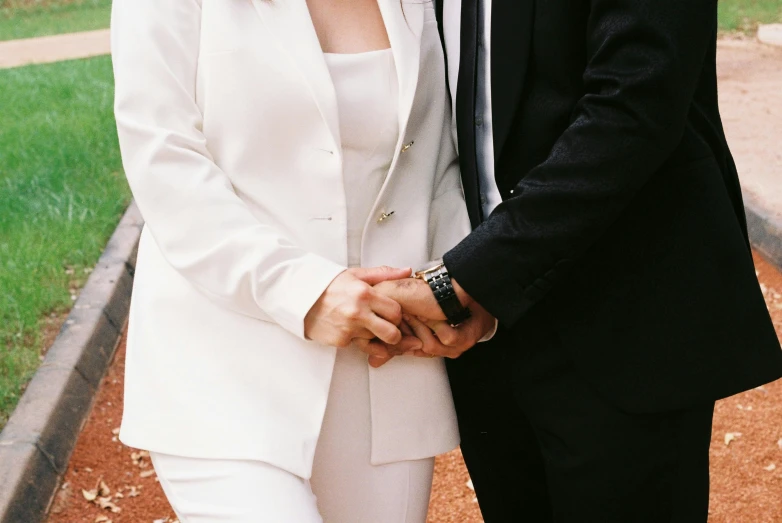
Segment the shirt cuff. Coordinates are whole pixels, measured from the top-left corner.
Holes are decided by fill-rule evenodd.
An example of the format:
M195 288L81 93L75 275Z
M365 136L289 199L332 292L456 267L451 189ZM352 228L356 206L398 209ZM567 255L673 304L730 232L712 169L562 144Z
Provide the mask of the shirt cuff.
M477 343L481 343L489 341L495 336L498 328L499 322L499 320L495 319L495 324L494 326L484 337L480 339Z

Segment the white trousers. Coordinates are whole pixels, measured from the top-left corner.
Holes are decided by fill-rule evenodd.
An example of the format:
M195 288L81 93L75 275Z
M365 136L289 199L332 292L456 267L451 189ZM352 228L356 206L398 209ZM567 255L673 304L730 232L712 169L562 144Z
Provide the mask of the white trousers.
M257 461L223 460L182 457L150 452L152 461L164 490L181 523L425 523L432 482L434 458L399 462L376 466L370 465L371 433L368 370L365 356L352 348L338 351L324 422L316 451L312 478L308 481L269 464Z

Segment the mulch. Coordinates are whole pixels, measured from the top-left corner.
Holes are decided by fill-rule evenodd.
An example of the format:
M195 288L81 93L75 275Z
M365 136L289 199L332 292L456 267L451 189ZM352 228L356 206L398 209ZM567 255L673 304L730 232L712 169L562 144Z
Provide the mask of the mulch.
M175 517L163 494L147 456L118 442L116 434L121 418L125 344L123 340L112 366L104 379L92 412L76 447L62 486L53 503L49 523L174 523ZM719 402L716 408L711 450L712 488L709 523L782 523L782 380ZM480 523L482 519L459 450L438 458L428 523ZM782 274L757 256L758 275L778 332L782 336Z

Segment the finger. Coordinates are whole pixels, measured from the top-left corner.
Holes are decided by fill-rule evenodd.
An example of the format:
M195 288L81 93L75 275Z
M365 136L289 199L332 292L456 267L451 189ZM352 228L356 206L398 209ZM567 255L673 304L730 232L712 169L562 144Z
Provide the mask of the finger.
M459 329L453 327L444 321L436 321L428 320L424 322L428 328L434 332L434 334L443 345L453 347L461 344L463 336Z
M378 368L387 363L394 357L391 356L387 357L369 356L368 361L369 365L374 368Z
M423 352L430 355L434 355L443 356L450 355L449 347L444 346L434 335L427 325L415 318L407 316L405 316L405 321L409 323L410 327L414 330L415 333L423 343Z
M362 328L351 334L354 339L372 340L376 338L375 334L368 329Z
M375 285L384 281L401 279L410 277L412 274L412 269L408 268L394 268L386 266L379 266L381 267L365 268L357 268L349 270L355 277L370 285Z
M403 336L402 341L398 344L386 347L391 355L401 355L418 350L422 350L423 346L423 342L419 338L414 335L410 336Z
M401 342L402 338L401 331L393 324L385 320L374 314L368 313L364 323L365 327L371 331L379 339L389 345L395 345Z
M400 304L394 300L376 292L372 292L369 304L370 309L377 315L395 325L399 325L402 320L402 308Z
M384 344L374 341L362 339L354 339L353 345L360 350L370 356L381 358L386 358L390 359L392 355Z
M413 331L411 327L404 321L402 321L398 327L399 327L401 332L402 332L403 336L415 336Z

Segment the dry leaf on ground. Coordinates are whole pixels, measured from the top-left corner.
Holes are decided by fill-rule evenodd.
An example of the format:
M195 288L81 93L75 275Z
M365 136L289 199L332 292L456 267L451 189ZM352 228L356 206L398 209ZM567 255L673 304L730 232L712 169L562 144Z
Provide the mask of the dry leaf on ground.
M110 497L99 497L95 502L100 508L109 510L113 513L119 513L122 509L112 502Z
M729 432L725 434L724 441L726 446L728 445L734 440L742 436L742 433L738 432Z

